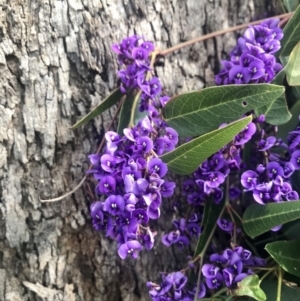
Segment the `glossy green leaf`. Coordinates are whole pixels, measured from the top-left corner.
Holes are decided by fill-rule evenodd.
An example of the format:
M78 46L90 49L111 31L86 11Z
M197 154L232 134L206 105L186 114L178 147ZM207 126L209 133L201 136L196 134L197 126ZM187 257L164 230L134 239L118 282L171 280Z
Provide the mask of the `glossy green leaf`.
M89 121L102 113L114 105L119 101L121 100L121 99L124 95L120 90L119 88L115 90L104 100L95 108L88 114L71 127L73 130L85 124Z
M261 115L261 114L265 115L266 121L268 123L274 125L279 125L283 124L287 122L291 119L292 115L290 113L286 102L285 95L283 95L276 99L275 99L266 106L261 107L255 110L256 115Z
M130 120L131 113L134 101L135 96L132 91L127 93L126 98L121 108L120 112L118 125L117 132L119 135L123 135L123 129L127 128L129 124Z
M284 35L281 41L281 49L275 54L282 56L286 56L290 55L290 54L297 43L299 42L300 38L300 6L298 6L292 17L286 25L283 31Z
M292 11L296 10L296 9L299 4L299 0L283 0L283 2L288 12L292 12Z
M160 158L167 164L169 169L176 173L180 174L185 175L191 174L200 164L210 156L219 150L228 143L251 122L253 116L248 116L234 122L224 127L208 133L197 138L193 139L193 140L178 147L174 150L168 153L161 156Z
M206 88L200 91L187 93L176 96L171 99L163 109L163 116L168 125L176 130L180 136L197 136L210 131L219 127L219 124L231 122L239 118L245 113L257 108L267 106L267 108L274 105L274 101L284 93L284 87L270 84L252 84L248 85L233 85L219 86Z
M298 42L291 53L286 67L286 71L287 81L290 86L300 86L300 42Z
M237 283L238 289L234 290L234 294L237 296L248 296L254 298L255 300L262 301L267 300L266 296L264 292L260 287L260 281L258 276L256 275L250 275L246 277L241 281L242 282Z
M215 204L213 198L210 198L205 205L203 217L202 222L202 226L203 230L198 240L194 255L194 259L196 257L203 252L203 249L205 252L206 247L210 242L211 236L214 232L216 227L218 218L220 218L222 212L225 204L225 200L222 200L219 204Z
M279 98L275 99L268 105L255 109L255 113L258 115L264 114L267 122L270 124L275 125L279 125L284 124L290 120L292 116L289 111L288 108L286 100L285 94L282 94ZM284 79L286 75L286 71L284 67L275 77L272 82L272 84L281 85L283 84Z
M252 237L257 236L268 231L274 227L294 220L300 218L300 201L289 201L291 202L274 203L270 203L265 205L255 204L249 206L244 213L243 218L243 228L246 234Z
M286 241L278 241L270 243L269 243L264 247L267 251L273 258L283 269L291 274L295 275L299 277L300 277L300 243L300 239L296 239L298 240Z
M261 286L267 297L267 301L277 301L277 287L278 283L277 279L266 279L262 281ZM281 292L281 296L280 300L283 301L300 301L300 292L299 288L295 288L285 285L287 284L282 283Z

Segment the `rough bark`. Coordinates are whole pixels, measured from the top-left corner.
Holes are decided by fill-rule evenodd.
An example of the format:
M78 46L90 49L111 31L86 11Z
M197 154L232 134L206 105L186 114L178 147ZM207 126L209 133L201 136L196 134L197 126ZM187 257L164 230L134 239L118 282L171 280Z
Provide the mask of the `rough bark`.
M182 267L177 260L185 254L164 247L158 242L151 252L142 252L138 260L121 261L116 254L116 245L92 230L88 209L91 201L82 189L61 202L42 204L38 199L56 197L68 191L81 180L88 165L87 155L96 150L104 130L110 122L114 109L73 133L69 127L101 101L117 85L115 56L110 51L111 44L130 34L136 33L156 42L157 46L163 49L194 37L234 25L243 23L274 9L272 1L248 0L243 1L229 0L210 1L190 0L0 0L0 196L0 301L67 300L148 300L145 282L150 279L157 280L159 271L171 271ZM194 45L166 58L163 67L158 67L157 71L170 95L181 92L198 89L213 84L213 74L218 68L219 62L236 42L236 33L229 34ZM168 223L171 218L167 201L164 205L165 218L156 224L159 233L169 228Z

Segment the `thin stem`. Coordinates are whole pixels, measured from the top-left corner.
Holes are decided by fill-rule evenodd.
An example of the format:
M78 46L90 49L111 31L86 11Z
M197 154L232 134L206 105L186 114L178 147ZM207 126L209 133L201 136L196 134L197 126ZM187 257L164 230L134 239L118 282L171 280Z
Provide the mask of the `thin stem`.
M269 274L273 272L275 270L270 270L266 272L260 279L260 284L262 282L264 278L266 278Z
M278 25L278 27L281 27L279 28L283 27L286 22L288 22L288 21L291 17L292 16L287 16L287 17L280 21Z
M281 301L281 296L282 280L282 269L279 265L278 267L278 279L277 292L277 296L276 301Z
M200 261L199 272L198 276L196 292L194 301L197 301L197 297L199 292L199 288L201 277L201 273L204 257L207 249L214 234L217 224L216 222L204 246L202 252L195 258L199 258L200 256ZM221 218L223 214L226 206L224 205L218 217L219 220L220 216Z
M158 158L158 155L155 153L153 149L151 149L151 153L154 157Z
M233 214L234 212L234 214L242 223L242 217L236 212L232 206L231 207L230 209Z
M140 89L134 99L133 104L131 111L129 125L129 127L134 127L134 119L137 105L142 92ZM154 65L155 61L156 58L159 52L157 51L153 51L151 55L151 59L149 68L151 69L148 71L147 71L145 79L146 81L149 80L152 73L152 69Z
M214 298L222 294L228 290L228 289L229 288L225 287L221 289L215 293L212 297Z
M292 16L293 12L291 12L268 18L259 20L248 23L247 23L232 27L222 30L216 31L212 33L192 39L183 43L179 44L167 49L160 52L159 55L165 56L171 53L180 49L208 39L231 32L245 28L249 26L256 25L264 21L266 21L275 18L283 19Z
M200 288L201 274L203 262L203 257L205 257L201 255L200 264L199 270L198 274L197 283L196 291L194 301L197 301L198 300L199 288Z
M40 202L44 203L53 202L59 201L71 195L75 192L82 186L85 181L87 177L88 176L84 176L82 180L81 180L79 184L70 191L63 195L59 197L51 199L47 199L43 200L44 199L40 199L39 198Z
M71 195L79 189L83 184L87 178L87 176L85 175L77 186L70 191L59 197L51 199L47 199L45 200L39 199L41 203L54 202L59 201ZM109 131L111 128L114 122L117 117L121 107L125 99L125 97L123 97L120 102L108 127L107 131ZM96 154L99 154L104 144L105 140L105 136L104 135L97 150ZM91 163L87 171L91 170L93 166Z
M277 266L273 267L275 266L271 267L246 267L254 270L264 271L262 270L268 271L272 271L277 270Z

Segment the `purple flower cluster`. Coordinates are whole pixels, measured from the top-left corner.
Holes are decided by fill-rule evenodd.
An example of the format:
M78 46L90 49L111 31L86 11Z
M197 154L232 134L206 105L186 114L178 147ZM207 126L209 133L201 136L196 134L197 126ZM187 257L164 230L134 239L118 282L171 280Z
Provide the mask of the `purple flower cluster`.
M248 275L254 274L251 268L263 266L267 263L263 259L253 256L251 252L241 247L237 247L232 250L228 249L224 250L221 254L216 253L211 255L209 259L210 263L204 264L202 268L202 273L205 278L205 283L209 289L219 289L225 286L232 289L236 287L236 284L244 279Z
M149 66L150 64L150 56L154 49L154 44L135 35L124 39L120 44L113 44L112 49L118 56L118 60L120 67L125 67L125 69L119 70L118 75L121 81L121 91L124 93L131 89L138 89L142 91L141 96L141 100L139 108L141 112L145 111L149 109L149 104L154 100L152 99L160 95L162 89L162 85L157 77L153 77L149 80L146 80L146 73L151 70ZM161 97L162 106L169 99L166 97Z
M133 127L123 129L124 137L112 131L105 133L106 145L104 154L93 154L89 156L94 169L90 171L98 182L95 192L103 199L91 204L91 213L94 229L99 230L105 230L106 236L116 240L118 244L118 254L123 260L128 256L136 258L141 248L151 249L154 244L154 237L156 233L151 231L148 225L149 220L159 218L162 198L173 196L175 184L164 179L168 169L166 164L161 161L157 156L174 149L178 141L178 134L163 121L160 114L160 110L170 98L160 95L161 85L158 78L152 77L149 56L154 49L154 45L134 36L123 40L121 44L113 46L113 50L118 54L120 64L126 68L118 73L122 83L122 88L124 92L129 89L141 90L143 107L148 109L148 114ZM146 76L150 77L149 81L144 80Z
M241 183L244 188L244 191L251 191L255 201L261 204L265 204L271 202L280 202L297 200L299 196L297 192L293 190L289 180L295 170L300 169L298 159L300 163L300 153L298 149L300 138L300 132L298 127L296 130L291 132L287 138L288 144L283 143L281 139L278 139L274 136L266 136L265 132L262 128L257 134L256 141L256 158L254 158L254 168L245 171L241 176ZM289 158L279 156L278 153L271 152L274 147L280 147L287 150L290 154Z
M231 143L227 145L203 162L194 173L194 179L188 179L183 184L182 194L187 196L187 202L194 206L198 206L204 203L208 196L213 196L215 203L219 203L223 197L223 190L221 186L229 175L237 174L243 166L241 155L241 151L245 143L249 141L256 132L256 126L254 122L251 122L244 130L239 133ZM229 189L229 195L230 199L234 200L238 198L241 192L239 188L234 186Z
M257 83L270 83L278 72L283 68L276 60L274 53L280 49L280 41L283 36L282 30L278 27L279 19L272 19L261 23L260 25L250 26L245 32L243 36L238 39L238 45L230 52L230 61L223 60L222 62L223 68L218 75L215 76L215 80L218 85Z
M187 277L181 272L174 272L166 275L162 274L162 283L159 285L152 282L147 282L147 286L149 289L149 294L153 301L180 301L178 300L187 301L193 301L196 293L196 287L190 291L187 287ZM199 299L204 297L206 293L206 289L203 283L200 283L199 287L198 296Z
M189 219L180 218L179 220L175 220L173 223L174 227L175 225L176 230L164 235L162 239L163 244L169 247L173 244L177 245L179 248L183 248L185 246L189 245L190 241L194 236L197 240L201 232L200 223L201 223L201 219L200 219L198 214L194 213Z
M254 199L257 203L264 204L271 202L275 202L292 201L298 199L298 193L292 189L292 187L288 180L294 171L295 169L294 165L290 162L280 162L272 161L265 166L261 164L257 166L256 171L248 170L243 173L241 177L241 182L246 191L251 191Z

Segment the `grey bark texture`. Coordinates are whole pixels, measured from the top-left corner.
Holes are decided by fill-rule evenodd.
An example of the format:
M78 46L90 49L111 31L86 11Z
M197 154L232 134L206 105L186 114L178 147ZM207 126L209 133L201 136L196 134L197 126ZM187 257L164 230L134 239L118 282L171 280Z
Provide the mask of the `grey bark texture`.
M82 189L60 202L43 204L40 200L59 196L73 188L82 178L89 164L86 156L96 151L100 140L112 117L115 108L76 131L72 131L68 128L98 104L117 86L116 69L116 59L109 47L124 37L136 33L156 42L157 47L164 49L200 35L249 21L254 17L263 17L266 11L274 15L275 1L245 0L241 1L231 0L110 0L0 0L0 233L0 301L48 300L78 301L101 300L149 300L145 284L147 280L159 281L159 271L169 272L183 268L180 261L185 255L171 248L164 248L160 242L161 232L169 230L172 216L168 211L168 200L163 204L163 216L155 226L158 233L156 246L151 252L142 251L138 260L121 261L116 252L116 244L92 230L89 214L90 200ZM157 71L169 95L202 88L213 83L213 74L218 69L220 61L236 43L237 32L228 34L193 45L167 57L162 67L158 67Z

